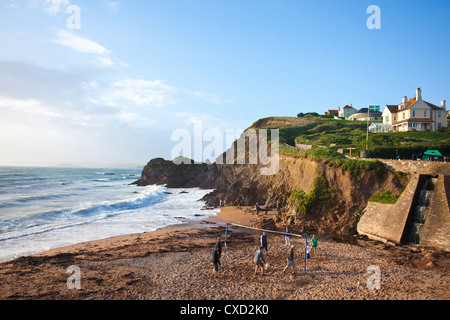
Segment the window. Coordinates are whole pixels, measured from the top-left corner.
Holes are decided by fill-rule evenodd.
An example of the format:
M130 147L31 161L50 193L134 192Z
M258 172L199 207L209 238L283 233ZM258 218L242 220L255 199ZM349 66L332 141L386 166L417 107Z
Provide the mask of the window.
M428 111L424 110L424 118L428 117L427 116L427 112Z
M441 111L438 111L438 117L440 120L441 116Z
M442 123L439 122L438 124L438 128L439 130L442 126Z
M432 111L430 111L430 119L432 119Z
M406 117L406 112L403 112L403 119L407 118Z
M412 113L412 117L415 118L415 110L413 110Z

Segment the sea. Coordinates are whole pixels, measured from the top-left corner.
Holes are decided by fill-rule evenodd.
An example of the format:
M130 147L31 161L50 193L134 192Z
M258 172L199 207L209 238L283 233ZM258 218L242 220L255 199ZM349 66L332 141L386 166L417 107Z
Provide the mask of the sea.
M140 178L141 169L26 167L0 167L0 261L6 261L56 248L83 242L107 238L115 236L153 231L160 228L189 221L200 221L219 212L219 210L203 210L205 203L200 199L213 190L202 190L197 188L179 189L167 188L163 186L152 185L141 187L130 184Z

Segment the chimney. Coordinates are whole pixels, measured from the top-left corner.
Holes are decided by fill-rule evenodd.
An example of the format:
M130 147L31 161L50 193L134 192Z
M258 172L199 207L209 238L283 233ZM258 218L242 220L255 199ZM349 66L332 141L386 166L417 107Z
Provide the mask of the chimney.
M442 107L445 111L446 109L446 100L442 100L441 103L441 109Z
M402 102L402 103L406 103L407 101L407 96L404 96Z
M420 100L422 98L421 95L421 89L419 88L417 88L416 93L416 101Z

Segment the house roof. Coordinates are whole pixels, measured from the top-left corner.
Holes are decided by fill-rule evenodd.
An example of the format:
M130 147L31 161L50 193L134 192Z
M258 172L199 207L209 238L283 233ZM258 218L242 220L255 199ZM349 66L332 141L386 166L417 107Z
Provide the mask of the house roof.
M431 107L431 109L435 110L439 110L441 111L444 109L441 107L439 107L426 101L424 101L427 105Z
M400 111L408 110L417 102L416 97L413 97L405 103L405 108ZM392 113L397 113L399 110L400 112L398 105L386 105L386 108ZM433 110L438 110L442 111L444 109L424 100L422 101L427 105Z
M354 108L348 105L347 104L344 108L343 106L343 109L354 109Z
M398 109L398 105L386 105L386 108L392 113L397 113Z
M401 111L406 110L407 110L411 108L417 101L415 97L412 98L408 101L405 103L405 108Z
M328 113L336 113L337 115L338 111L339 110L328 110Z

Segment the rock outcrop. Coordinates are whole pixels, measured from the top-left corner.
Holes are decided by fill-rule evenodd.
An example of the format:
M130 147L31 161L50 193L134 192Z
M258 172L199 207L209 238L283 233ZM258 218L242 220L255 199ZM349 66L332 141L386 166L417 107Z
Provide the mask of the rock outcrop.
M183 159L183 163L177 164L177 161L172 161L161 158L155 158L148 162L146 166L143 169L140 179L133 183L139 186L154 185L165 185L170 188L191 188L196 187L204 189L214 189L220 172L216 164L197 163L189 159Z

